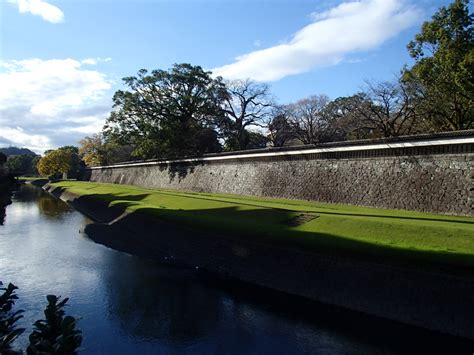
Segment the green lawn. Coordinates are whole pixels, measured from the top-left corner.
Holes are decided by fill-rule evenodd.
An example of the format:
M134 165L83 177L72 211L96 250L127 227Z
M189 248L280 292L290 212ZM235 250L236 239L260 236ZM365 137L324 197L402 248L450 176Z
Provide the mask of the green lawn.
M99 199L109 204L135 211L152 214L161 219L222 235L228 235L288 247L355 257L378 262L393 262L404 265L408 264L420 267L463 270L471 273L474 269L474 218L449 216L408 211L369 208L295 200L265 198L231 195L199 193L139 188L134 186L81 182L64 181L52 184L88 198ZM293 225L293 221L302 214L313 219L299 225Z

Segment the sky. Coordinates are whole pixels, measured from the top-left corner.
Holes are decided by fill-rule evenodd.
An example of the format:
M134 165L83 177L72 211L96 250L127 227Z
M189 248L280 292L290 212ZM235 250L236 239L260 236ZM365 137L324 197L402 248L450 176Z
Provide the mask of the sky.
M113 92L124 87L120 78L135 75L139 69L168 69L175 63L189 63L200 66L228 80L248 78L269 84L276 101L282 105L315 94L326 94L332 99L357 93L367 80L392 80L404 65L412 65L406 46L420 30L421 24L432 16L439 7L449 5L450 1L436 0L227 0L0 0L0 147L12 145L29 148L38 153L65 145L77 145L81 138L99 132L111 110Z

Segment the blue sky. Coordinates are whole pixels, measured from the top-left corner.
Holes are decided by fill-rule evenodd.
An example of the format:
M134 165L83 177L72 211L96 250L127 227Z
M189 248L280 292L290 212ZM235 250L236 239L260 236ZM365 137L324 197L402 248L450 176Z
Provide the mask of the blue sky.
M229 79L248 77L269 83L278 102L287 103L314 94L326 94L331 98L353 94L361 88L366 79L391 80L405 63L411 63L405 47L419 30L422 22L428 19L440 7L451 1L433 0L412 1L408 0L313 1L283 0L169 0L165 1L83 0L0 0L0 146L13 144L28 147L38 152L67 144L76 144L80 138L99 131L111 109L111 98L114 91L121 87L121 77L135 74L140 68L167 69L174 63L187 62L200 65Z

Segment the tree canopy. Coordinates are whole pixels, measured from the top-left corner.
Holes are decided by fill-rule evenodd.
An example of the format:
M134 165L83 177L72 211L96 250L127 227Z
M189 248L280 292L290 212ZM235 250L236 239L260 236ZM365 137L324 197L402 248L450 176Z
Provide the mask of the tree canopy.
M72 159L73 151L66 149L56 149L48 152L45 156L40 159L37 165L38 171L40 175L47 176L51 176L66 173L71 170L72 164Z
M140 70L136 76L124 78L124 83L129 87L129 91L118 90L113 96L114 110L107 120L104 130L105 136L111 138L123 144L130 144L134 146L134 155L141 158L154 158L158 157L194 155L203 153L219 151L220 147L214 127L223 115L222 104L227 92L221 78L212 78L209 72L204 71L200 66L193 66L189 64L176 64L169 70L154 70L150 73L144 69Z
M80 141L79 154L87 166L96 166L105 165L131 160L131 153L134 149L129 145L121 145L109 140L106 140L102 134L96 134L94 135L85 137Z
M474 128L474 37L473 16L469 11L469 0L456 0L447 7L442 7L433 15L432 20L423 24L421 32L408 44L408 49L411 56L416 62L412 68L405 70L404 77L407 82L412 82L418 86L418 98L424 104L420 107L433 123L441 129L456 130Z

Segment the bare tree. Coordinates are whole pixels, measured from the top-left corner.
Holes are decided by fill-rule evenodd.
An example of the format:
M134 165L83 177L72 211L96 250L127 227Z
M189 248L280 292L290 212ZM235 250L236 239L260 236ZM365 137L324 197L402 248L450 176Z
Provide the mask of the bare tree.
M248 79L246 80L239 80L228 82L227 85L228 95L224 104L224 110L226 117L223 125L223 133L227 149L234 150L238 150L247 149L251 139L248 128L265 127L265 123L270 115L273 104L268 85L254 82Z
M309 97L288 105L287 108L291 124L294 126L297 137L303 144L313 144L321 142L328 125L327 118L324 114L324 110L330 99L325 95L314 95Z
M361 123L359 129L372 129L378 131L383 137L394 137L399 135L412 133L416 123L416 102L410 92L410 88L398 80L393 82L367 82L367 87L362 95L364 98L363 103L357 110L361 117Z

